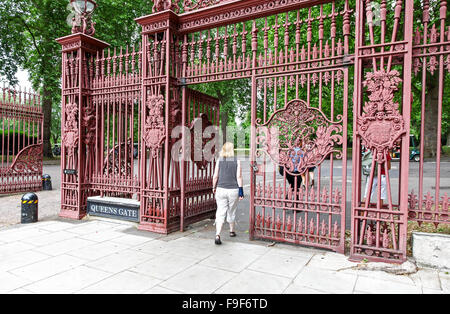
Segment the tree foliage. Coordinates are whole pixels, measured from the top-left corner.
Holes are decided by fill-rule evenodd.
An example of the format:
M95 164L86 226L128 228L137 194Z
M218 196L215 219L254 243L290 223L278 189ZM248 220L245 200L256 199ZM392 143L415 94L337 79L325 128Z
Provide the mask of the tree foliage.
M19 68L27 70L34 88L40 91L42 96L45 116L44 127L44 147L46 155L50 154L50 142L56 143L60 140L61 92L60 80L61 74L61 57L60 46L54 39L70 34L72 28L67 22L69 0L0 0L0 76L13 85L17 83L15 75ZM153 2L146 0L99 0L93 19L96 23L96 37L107 42L113 47L129 45L139 45L141 37L140 28L134 19L151 13ZM244 126L250 124L251 88L249 80L234 80L198 85L193 88L219 98L222 105L222 126L234 124L237 116ZM431 85L434 81L432 75L427 74L427 87L422 86L421 74L413 77L413 98L411 128L413 134L420 136L422 88L426 88L426 95L437 92ZM443 135L450 134L448 121L450 117L450 83L448 72L444 88L442 128ZM255 26L259 29L258 42L258 55L264 52L262 30L265 22L265 18L258 18ZM330 114L330 88L325 86L322 90L323 111L328 115ZM342 90L340 86L335 92L335 114L342 113L343 95ZM267 20L270 30L268 35L269 43L273 43L275 16L271 16ZM353 68L349 68L349 104L352 105L353 79ZM278 22L281 26L285 21L287 15L291 21L296 19L296 12L278 15ZM354 34L355 28L354 19L351 19L350 47L354 47ZM237 24L237 32L241 31L244 23L248 33L252 29L252 21ZM418 9L414 13L415 24L421 25L422 12ZM278 108L284 104L284 91L280 91L276 100ZM311 103L317 103L319 99L318 92L313 91L310 96ZM352 109L349 107L349 136L352 136ZM427 111L436 106L431 96L425 106ZM305 20L308 16L308 10L303 8L300 12L300 19ZM287 99L295 99L295 89L288 89ZM342 27L336 29L336 38L343 38ZM257 115L261 117L262 107L261 100L258 100ZM318 42L318 31L313 31L312 42ZM319 7L312 7L312 16L318 16ZM394 10L388 10L388 22L393 19ZM427 133L434 132L429 123L424 126ZM305 99L305 89L300 88L299 98ZM280 32L279 48L283 50L283 36ZM306 43L306 32L301 32L301 42ZM324 29L329 31L329 19L325 19ZM434 14L430 25L437 22L438 15ZM251 51L251 41L247 40L247 52ZM376 28L374 36L379 37L380 28ZM295 38L292 34L288 39L294 43ZM421 7L421 1L415 0L417 7ZM232 33L234 26L230 24L228 31ZM350 7L354 7L355 0L350 0ZM342 2L335 3L342 11ZM338 25L343 21L341 15L338 19ZM388 29L392 28L392 23L388 23ZM450 10L446 11L450 20Z

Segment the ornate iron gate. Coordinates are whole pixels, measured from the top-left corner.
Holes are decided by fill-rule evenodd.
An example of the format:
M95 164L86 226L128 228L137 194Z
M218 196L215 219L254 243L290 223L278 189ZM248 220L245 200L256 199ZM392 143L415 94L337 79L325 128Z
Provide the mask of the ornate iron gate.
M442 124L443 91L449 68L450 34L446 0L413 4L413 0L360 0L352 1L267 0L155 1L152 14L135 20L142 26L142 43L139 49L106 50L107 44L94 38L90 21L84 21L90 35L78 33L57 40L63 45L63 181L62 216L80 218L85 214L86 196L96 194L138 198L141 203L140 229L166 233L212 215L215 206L211 188L213 162L185 157L193 142L186 141L198 124L203 132L208 125L218 125L218 100L192 90L189 86L227 80L245 79L251 82L251 156L250 239L262 238L330 249L342 253L345 248L345 231L351 227L351 258L400 262L405 260L408 216L419 221L447 222L448 198L440 195L438 166L434 201L429 193L424 199L424 184L419 183L419 202L413 191L409 194L409 150L413 73L422 73L422 84L427 82L426 72L438 73L437 145L439 149ZM362 146L373 154L367 179L363 178ZM389 157L399 147L401 156L398 171L388 172ZM414 9L423 11L423 23L418 25L413 39ZM177 126L183 126L181 148L176 143ZM426 88L422 88L422 114L425 118ZM421 157L419 182L423 182L424 161ZM351 205L347 197L351 170ZM423 157L424 128L422 123L421 152ZM353 164L347 165L350 145ZM313 169L315 174L313 181L308 178ZM439 26L430 27L433 18ZM369 194L363 190L365 180ZM206 148L203 137L200 148ZM132 156L136 146L138 157ZM184 159L174 158L184 153Z
M1 158L0 171L0 194L21 192L28 191L37 191L42 189L42 173L43 161L42 157L43 147L42 134L43 136L43 116L41 103L39 94L24 90L14 90L4 87L1 89L0 102L0 154Z

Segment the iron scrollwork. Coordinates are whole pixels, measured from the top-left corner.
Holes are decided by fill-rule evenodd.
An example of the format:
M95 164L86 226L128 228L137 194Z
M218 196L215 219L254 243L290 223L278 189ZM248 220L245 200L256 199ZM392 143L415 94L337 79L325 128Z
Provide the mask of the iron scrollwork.
M342 158L342 152L335 147L343 143L342 129L342 116L337 116L337 121L331 121L327 119L322 111L316 108L309 107L305 101L296 99L289 102L284 108L274 112L270 118L266 123L262 124L259 118L257 121L257 137L256 141L260 148L258 151L263 151L269 156L274 163L284 167L290 174L302 174L310 168L317 166L322 163L327 156L335 153L338 159Z

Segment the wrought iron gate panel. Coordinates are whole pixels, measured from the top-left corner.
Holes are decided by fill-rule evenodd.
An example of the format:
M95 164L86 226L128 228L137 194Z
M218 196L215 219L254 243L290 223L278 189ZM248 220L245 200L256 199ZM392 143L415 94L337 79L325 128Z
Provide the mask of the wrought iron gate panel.
M358 15L356 33L355 77L354 124L353 161L352 240L351 249L351 259L358 260L365 258L375 261L403 262L406 258L407 214L409 168L409 138L411 99L412 39L413 0L396 1L391 11L386 0L380 1L358 1L356 9L362 13ZM372 152L371 172L366 181L367 195L362 190L362 173L361 169L362 153L361 145ZM401 158L399 166L399 175L391 174L388 168L390 153L398 144L401 150ZM379 6L379 21L374 20L374 3ZM386 196L382 194L382 186L385 180ZM374 194L376 201L372 201Z
M182 192L184 221L181 230L185 225L215 216L216 207L216 203L212 189L212 179L214 174L215 160L212 161L205 156L208 152L215 155L213 147L208 148L208 144L215 140L216 132L208 128L213 126L218 127L219 123L220 103L218 99L204 94L186 87L186 115L189 129L189 133L190 144L188 157L184 165L185 169L183 174L185 187ZM207 132L211 132L211 136L207 136Z
M168 233L211 214L215 206L210 188L213 163L197 160L178 161L176 156L187 151L192 142L182 141L181 150L172 134L177 126L195 127L199 121L217 126L219 109L217 100L192 90L187 86L244 78L251 83L252 94L251 113L251 151L250 238L263 238L344 251L346 208L351 208L351 258L400 262L405 260L408 217L419 222L448 223L448 196L439 188L443 107L446 102L444 87L450 71L450 34L447 0L417 2L415 10L422 13L422 22L413 30L414 0L357 0L355 5L347 0L296 0L154 1L153 14L135 19L142 27L142 48L111 53L107 44L85 34L78 33L58 39L63 48L62 181L62 216L80 219L85 213L86 197L93 194L131 196L137 193L141 204L140 229ZM417 185L409 186L409 142L411 115L413 73L425 87L434 78L437 87L435 192L424 183L424 160L426 112L429 94L424 86L419 92L421 116L419 179ZM374 155L367 181L370 192L375 181L381 182L384 168L387 191L386 201L382 204L380 184L374 191L376 202L371 201L371 192L364 200L362 161L362 144ZM347 206L347 141L351 132L353 137L352 160L352 207ZM388 157L399 146L401 156L398 171L388 172ZM315 185L300 186L300 178L315 166ZM130 149L137 141L139 157L134 159ZM353 92L352 110L349 114L349 96ZM184 140L192 131L182 130Z
M255 128L251 139L253 169L250 216L250 237L275 240L325 248L344 253L347 174L347 136L349 80L348 67L351 63L349 41L352 13L347 2L325 4L275 16L274 26L268 27L268 18L264 19L262 29L252 31L262 38L262 47L253 47L255 67L253 83L252 123ZM308 174L311 168L316 168L313 187ZM334 166L338 162L342 170L335 173ZM340 183L335 179L340 177Z
M0 103L0 154L1 158L0 169L0 194L12 193L28 191L37 191L42 189L42 180L43 124L43 116L41 103L39 94L23 89L15 90L4 87L1 88Z
M432 2L425 0L420 7L415 9L422 12L421 23L414 24L413 59L413 71L415 78L421 82L420 97L416 100L420 105L420 120L419 145L420 149L419 176L410 188L408 203L408 219L420 223L433 223L437 228L440 223L450 223L449 214L449 195L441 189L441 172L440 165L442 154L443 111L446 106L448 107L449 99L443 95L445 91L448 96L448 90L444 90L446 83L450 82L450 11L448 7L448 1L444 0ZM434 186L425 183L425 166L424 161L426 157L435 157L430 159L437 161L434 173ZM430 130L435 143L426 143L433 149L429 152L425 152L426 141L434 141L426 138L427 133L425 129L426 124L436 126ZM435 103L431 104L430 97L435 97ZM427 87L434 84L434 89ZM429 108L435 104L435 108Z
M87 140L92 147L92 153L95 160L94 169L88 178L94 192L102 195L131 198L133 194L140 193L139 151L140 147L140 128L141 76L140 70L141 48L127 47L117 52L117 49L98 52L90 63L92 75L91 101L92 105L85 119L93 132L86 134L91 138Z

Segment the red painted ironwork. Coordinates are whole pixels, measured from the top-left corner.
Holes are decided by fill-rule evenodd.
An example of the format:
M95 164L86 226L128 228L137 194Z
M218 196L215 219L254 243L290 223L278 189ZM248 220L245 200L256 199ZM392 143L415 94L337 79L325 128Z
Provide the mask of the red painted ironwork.
M450 79L450 27L448 2L443 0L432 3L426 0L422 3L422 23L415 25L413 47L413 70L415 77L421 80L421 86L427 86L432 80L436 81L437 90L432 91L422 88L420 101L421 105L421 126L419 140L420 155L419 172L419 177L411 189L408 200L408 219L420 223L433 223L436 227L442 223L450 223L448 193L442 193L441 184L441 171L440 166L442 154L442 113L444 100L444 86ZM434 175L434 186L427 186L424 179L426 134L425 123L436 125L435 130L436 143L432 149L429 161L434 160L436 164ZM429 117L433 110L427 112L426 107L430 107L430 96L436 99L436 104L437 117ZM431 191L432 187L436 190Z
M375 261L387 260L395 262L402 262L406 260L407 208L409 168L409 155L408 138L410 123L411 93L413 1L396 1L394 8L392 22L388 23L387 1L383 0L376 3L380 8L377 24L374 20L373 1L357 1L356 10L362 13L358 16L356 33L355 76L354 126L353 161L352 241L351 248L351 259L356 260L364 258ZM401 148L401 154L397 204L393 201L394 188L389 169L387 156L398 143ZM370 175L367 179L368 192L365 200L361 201L361 144L371 151L373 156ZM386 198L385 203L382 202L382 184L377 184L376 192L371 193L376 177L378 183L385 180ZM376 205L371 202L372 194L376 195ZM369 41L364 40L369 34ZM402 89L398 88L401 82Z
M63 172L61 216L79 218L85 214L86 197L90 195L111 195L139 199L141 206L140 229L163 233L184 229L186 225L214 215L215 203L211 187L214 162L204 158L211 138L199 137L209 126L219 126L219 100L194 90L196 85L238 79L251 87L251 144L250 239L260 238L319 247L345 252L345 210L351 210L351 258L400 262L406 259L406 228L409 217L418 221L447 222L448 199L436 188L434 199L430 192L424 198L424 187L419 183L419 196L409 192L409 147L412 75L422 73L424 87L427 79L426 72L439 74L439 142L442 122L442 99L445 73L450 70L450 31L447 24L447 0L439 1L439 26L430 26L430 3L423 1L424 21L413 36L413 0L396 0L391 11L386 0L358 0L353 8L348 1L314 0L161 1L154 1L153 14L136 19L142 27L142 41L139 49L106 49L107 44L84 34L74 34L58 40L63 47L63 169L75 169L77 175ZM374 157L367 186L386 179L387 200L382 204L380 184L376 190L376 205L371 202L371 194L362 202L362 145L371 150ZM347 207L347 141L353 118L352 205ZM387 155L398 145L402 150L398 178L389 173ZM178 132L177 126L183 126L181 147L172 135ZM353 116L348 113L352 87L354 96L352 104ZM314 183L307 178L314 167ZM350 71L354 71L354 85L350 81ZM379 5L379 16L374 15L375 7ZM422 103L424 109L426 92L424 88ZM422 183L424 162L420 163ZM436 187L440 184L438 166ZM136 145L139 157L133 158ZM177 159L184 154L186 159Z
M39 94L25 89L21 89L15 90L4 87L1 88L0 103L0 157L1 161L0 168L0 194L13 193L31 191L37 191L42 189L42 174L43 160L42 156L43 144L42 136L43 134L43 118L42 107Z

